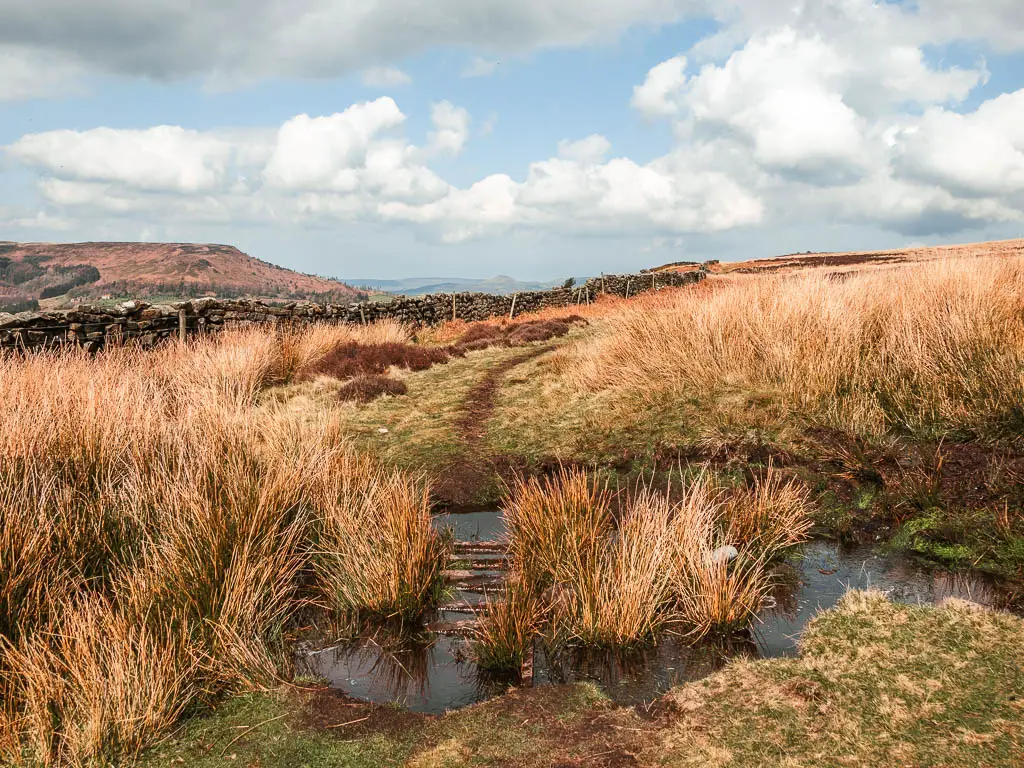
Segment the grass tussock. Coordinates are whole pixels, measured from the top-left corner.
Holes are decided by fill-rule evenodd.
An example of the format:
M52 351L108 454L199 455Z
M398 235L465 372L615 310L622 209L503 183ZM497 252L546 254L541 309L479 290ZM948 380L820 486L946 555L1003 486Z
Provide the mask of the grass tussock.
M378 375L360 375L347 382L339 388L337 395L340 400L366 403L382 396L395 396L407 394L407 385L403 381L386 376Z
M391 342L367 344L352 341L335 346L316 363L301 370L300 377L310 378L320 375L328 376L338 379L349 379L357 376L384 375L391 366L416 371L426 370L436 364L447 362L451 353L443 348Z
M518 673L522 668L534 640L543 627L544 606L540 596L535 589L520 577L514 577L509 580L503 595L496 598L486 595L485 608L471 642L471 651L479 667L486 670L496 672Z
M612 495L580 469L564 469L551 478L514 481L504 512L510 535L509 552L518 593L514 601L485 616L476 654L484 661L516 658L509 650L521 645L523 636L538 632L537 611L542 613L541 626L554 642L622 648L649 640L670 625L695 638L708 634L733 632L749 623L772 587L772 561L807 538L812 512L806 491L792 481L784 482L773 469L749 487L725 490L713 487L705 475L697 478L678 498L646 487L624 503L619 514L613 513Z
M1024 376L1024 262L1015 258L972 258L923 263L883 272L854 273L841 282L820 275L766 276L719 285L716 290L661 292L606 319L601 335L579 346L563 369L566 377L579 389L614 389L639 405L674 397L713 399L736 393L760 393L819 423L860 432L956 430L992 434L1020 431Z
M430 526L423 484L395 473L386 475L368 459L355 459L331 416L301 421L271 407L256 407L263 389L287 376L287 344L318 346L320 342L259 331L234 331L182 345L168 345L153 352L116 348L92 357L75 351L0 358L0 570L0 763L68 766L108 764L143 747L187 710L207 704L226 691L260 689L292 674L284 638L297 608L309 600L338 608L338 592L347 594L346 610L418 613L435 597L445 547ZM361 546L322 547L341 529L354 531ZM328 550L335 562L311 585L305 577ZM342 567L345 555L361 559Z
M339 472L324 480L328 493L338 501L317 522L318 539L312 562L322 597L341 616L356 619L366 615L405 622L416 622L427 609L437 604L443 589L442 570L448 554L448 546L432 527L428 486L419 479L384 470L362 459L349 457Z

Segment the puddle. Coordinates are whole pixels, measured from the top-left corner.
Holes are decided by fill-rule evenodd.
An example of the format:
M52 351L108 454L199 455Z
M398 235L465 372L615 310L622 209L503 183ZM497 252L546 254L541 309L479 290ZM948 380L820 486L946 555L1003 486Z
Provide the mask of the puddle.
M802 555L781 567L779 576L784 580L773 596L774 604L764 608L759 616L761 623L754 622L752 632L760 655L764 657L792 656L796 654L799 632L818 611L833 607L848 589L878 589L896 603L929 605L950 597L956 597L995 607L1004 607L1004 594L981 575L946 572L925 568L904 557L876 555L870 547L841 548L832 542L817 540L802 546Z
M707 676L735 656L770 657L796 655L799 632L815 614L834 605L848 589L876 588L897 602L928 605L949 597L959 597L999 607L1002 594L980 577L926 570L903 558L879 556L866 547L843 549L831 542L815 541L803 547L801 554L779 568L780 585L755 622L749 636L729 641L688 645L674 637L664 637L654 646L630 653L572 649L549 656L540 642L535 643L532 685L544 685L587 681L596 683L620 704L649 704L673 686ZM432 633L427 641L394 643L364 640L359 643L305 654L300 660L300 671L325 678L335 687L354 697L380 703L396 702L416 712L439 713L503 694L509 682L481 675L467 656L466 641L463 637ZM472 618L486 591L492 596L501 583L501 548L487 545L501 540L506 530L499 512L473 512L437 514L435 524L454 530L456 567L457 585L447 609L440 610L434 626L440 633Z
M379 704L395 703L415 712L439 713L491 698L506 691L508 681L494 680L479 674L474 664L464 659L465 640L458 637L436 636L425 642L379 643L372 640L313 652L300 660L299 671L325 678L332 688L340 689L350 696Z
M723 643L708 642L692 645L670 636L665 636L652 646L628 652L578 648L564 651L554 656L549 656L540 642L535 645L533 685L595 682L613 701L621 705L648 704L676 685L706 677L723 666L730 659L740 656L757 657L757 648L752 642L734 639Z
M501 513L496 511L480 511L478 512L448 512L434 515L434 523L437 528L449 528L453 530L456 541L468 542L483 541L499 541L505 534L507 529Z

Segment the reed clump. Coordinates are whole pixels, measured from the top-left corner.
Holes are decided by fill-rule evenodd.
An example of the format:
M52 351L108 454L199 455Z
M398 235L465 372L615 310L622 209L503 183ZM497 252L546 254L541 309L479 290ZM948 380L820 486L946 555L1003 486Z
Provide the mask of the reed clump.
M524 581L521 575L514 575L508 582L504 594L496 597L487 594L483 614L471 639L471 650L479 668L493 672L516 673L521 670L534 640L543 627L545 609L543 601L535 588Z
M257 330L237 331L155 350L111 349L92 357L74 350L0 359L0 600L0 763L16 765L79 766L106 764L136 753L188 711L228 691L269 686L293 674L284 638L297 608L310 601L338 608L339 587L329 576L349 575L346 609L417 614L433 599L445 555L443 543L430 526L423 483L354 457L334 417L299 419L260 400L263 389L284 379L296 360L314 358L326 345L321 328L309 339ZM333 547L334 565L308 584L332 531L356 531L362 546ZM346 555L361 560L342 567Z
M423 479L384 469L365 459L349 456L342 461L337 472L325 478L324 489L327 500L314 524L318 541L311 560L322 598L339 616L355 621L367 617L414 623L439 602L444 587L443 568L448 556L449 544L432 528L429 487Z
M1020 433L1024 377L1024 261L1020 258L974 257L913 264L882 271L852 272L841 282L813 272L716 282L715 290L668 291L642 299L605 320L597 336L577 346L561 369L569 382L584 391L613 390L635 408L679 398L697 398L706 403L751 392L770 399L802 417L836 428L869 435L908 430L923 433L961 431L997 435Z
M747 487L732 490L716 487L705 473L698 476L680 495L643 488L614 512L612 494L579 469L562 469L552 478L514 481L505 507L514 591L506 603L489 607L476 640L476 654L482 665L515 662L514 648L526 647L526 640L544 632L553 644L624 647L648 641L670 628L697 639L711 633L728 633L748 625L773 585L773 562L808 537L812 510L807 492L793 481L784 481L774 469Z

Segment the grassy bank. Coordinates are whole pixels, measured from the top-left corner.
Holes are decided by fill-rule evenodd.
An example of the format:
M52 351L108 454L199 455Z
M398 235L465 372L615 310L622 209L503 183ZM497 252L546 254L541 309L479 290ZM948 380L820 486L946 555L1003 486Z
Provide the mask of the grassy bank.
M956 602L940 609L898 606L873 593L852 593L835 609L817 618L804 634L800 658L736 663L704 680L674 689L651 711L614 707L595 689L585 686L525 690L436 719L338 700L326 704L321 693L292 690L234 700L215 715L191 721L186 729L142 758L141 766L184 764L202 767L226 764L276 766L437 766L676 765L751 766L781 764L796 766L853 765L1013 766L1024 748L1024 621Z

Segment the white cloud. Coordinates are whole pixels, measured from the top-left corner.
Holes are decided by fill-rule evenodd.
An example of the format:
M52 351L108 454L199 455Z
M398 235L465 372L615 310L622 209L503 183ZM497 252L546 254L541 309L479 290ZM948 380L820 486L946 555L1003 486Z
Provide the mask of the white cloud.
M462 71L461 76L465 78L472 78L489 76L494 73L500 63L499 61L478 56L472 58Z
M940 108L929 109L916 123L900 131L896 136L895 145L897 168L908 177L948 189L955 194L971 197L988 197L1024 194L1024 89L985 103L974 113L960 114Z
M403 86L412 83L412 78L408 74L399 68L388 66L380 66L366 69L362 71L361 78L364 85L368 87L379 88L390 88Z
M159 126L145 130L118 130L99 128L82 132L63 130L27 135L8 147L7 153L25 164L38 167L61 179L113 182L138 190L171 190L183 192L196 192L218 188L224 178L231 154L231 145L213 136L173 126Z
M595 134L574 142L566 140L559 142L558 149L559 158L580 163L596 163L601 161L611 149L611 145L606 137Z
M379 147L375 143L380 134L399 127L405 120L405 116L389 96L372 101L353 105L343 112L323 117L300 115L289 120L279 129L275 146L263 174L264 179L272 186L290 189L350 191L357 186L357 170L366 166L369 153Z
M457 186L442 178L431 165L463 152L470 135L470 114L446 100L431 105L431 130L417 145L405 136L407 117L387 96L325 116L296 115L279 127L250 132L192 131L169 125L136 132L104 128L31 134L6 147L7 156L40 172L39 188L52 216L111 215L146 221L267 222L288 226L342 222L397 223L449 243L494 236L513 229L539 232L632 234L651 242L752 228L761 233L817 224L885 227L917 238L975 226L1024 220L1024 91L1005 95L968 112L961 104L989 75L984 61L949 67L925 53L930 44L991 34L997 48L1016 45L1000 28L1018 18L1017 6L988 0L975 12L957 0L919 0L916 7L863 0L735 0L714 9L723 21L722 32L651 68L632 92L632 106L640 115L670 123L674 139L661 156L645 162L615 155L611 141L599 134L559 142L553 156L504 173L479 173ZM537 0L519 4L484 4L468 13L453 0L412 6L401 0L373 3L350 0L342 14L334 0L299 0L288 15L278 6L273 27L266 27L267 0L255 0L246 19L251 35L230 45L216 37L235 16L231 10L197 12L210 26L200 29L162 0L155 15L190 41L207 34L210 47L203 74L327 74L407 55L428 45L467 43L487 52L601 39L639 20L664 20L705 6L701 1L641 0L634 2L569 0L555 13ZM153 48L107 47L85 58L115 71L127 64L105 58L118 53L149 74L176 76L191 70L187 44L168 50ZM13 12L0 0L0 48L12 28L31 42L31 9ZM364 80L386 88L402 83L404 72L383 67L363 71ZM132 9L106 32L114 37L139 30ZM384 11L408 13L409 26L386 24ZM943 13L962 16L963 32L958 34ZM250 41L267 40L257 57ZM480 74L496 60L479 58ZM50 31L55 36L66 20L61 16ZM96 0L113 8L120 0ZM477 132L488 133L489 118Z
M19 46L0 47L0 102L73 95L81 94L84 90L80 81L82 69L69 58Z
M674 115L680 111L681 90L686 81L685 71L687 66L687 58L681 55L669 59L655 66L648 72L642 85L635 86L633 90L632 106L648 117L656 117Z
M432 153L443 153L457 156L462 150L469 136L470 115L466 109L455 106L446 100L432 105L431 117L434 129L429 138L429 145L428 150Z

